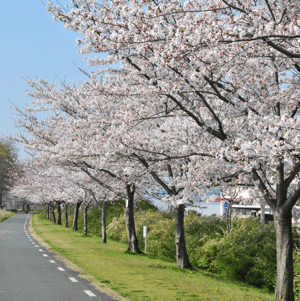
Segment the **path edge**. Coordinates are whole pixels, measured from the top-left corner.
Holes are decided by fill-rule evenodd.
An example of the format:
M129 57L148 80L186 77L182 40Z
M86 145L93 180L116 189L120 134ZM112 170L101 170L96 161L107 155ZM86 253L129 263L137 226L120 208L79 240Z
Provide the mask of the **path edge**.
M120 294L113 290L109 287L80 267L70 260L47 243L35 232L33 227L32 224L32 217L30 213L29 223L28 224L28 229L30 232L33 238L34 238L43 246L48 249L48 251L53 253L53 255L66 264L66 266L72 270L76 271L80 273L79 276L89 281L90 281L93 286L102 293L104 293L109 296L114 298L119 301L129 301L129 300L122 296Z
M4 223L11 218L17 214L17 213L7 218L1 222L0 221L0 225Z

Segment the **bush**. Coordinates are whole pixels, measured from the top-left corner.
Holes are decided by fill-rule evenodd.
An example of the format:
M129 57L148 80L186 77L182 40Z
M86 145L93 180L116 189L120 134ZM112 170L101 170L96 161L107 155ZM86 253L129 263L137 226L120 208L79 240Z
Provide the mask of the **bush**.
M118 218L116 216L111 223L107 226L107 237L110 239L122 242L127 242L126 224L125 219L125 213Z
M259 287L264 287L270 290L274 289L276 278L276 238L274 224L261 225L258 220L253 218L245 219L234 219L232 222L232 230L228 236L227 231L226 221L214 216L199 216L195 213L191 213L185 217L185 226L186 242L189 258L194 268L198 268L203 269L252 284ZM161 212L151 212L147 211L142 213L136 214L136 228L140 250L144 249L143 226L147 225L148 229L147 246L147 252L155 256L174 261L176 260L176 255L174 221L173 216L168 215L167 217ZM112 222L109 226L109 234L110 238L126 242L126 228L124 215Z
M146 211L136 217L136 226L140 249L143 250L144 249L143 226L147 226L148 233L147 238L147 252L161 258L174 261L176 258L175 235L174 222L174 218L166 218L162 212L154 212Z
M274 225L271 221L268 225L261 225L257 219L252 218L232 220L232 231L227 235L227 222L215 216L200 216L195 212L190 212L185 218L185 232L187 249L190 261L194 268L202 269L246 282L253 285L273 290L275 285L276 277L276 238ZM174 216L172 212L161 212L149 204L141 202L135 206L135 225L140 249L144 250L143 226L148 226L147 252L155 256L172 261L176 260ZM107 207L107 236L111 239L127 243L127 237L124 211L125 201L119 200ZM88 216L89 220L88 229L89 233L101 236L101 210L98 206L89 209ZM295 275L299 275L300 267L300 237L294 228L293 234L294 238L294 265ZM300 295L300 278L295 277L295 293ZM79 231L83 231L83 212L81 209L79 221ZM69 207L71 225L73 209ZM143 211L144 207L149 210Z
M124 219L124 224L121 231L123 231L122 234L118 234L115 238L108 236L108 238L125 242L127 242L126 227L124 227L125 223L124 214L125 206L126 202L123 200L117 200L107 205L106 218L106 225L109 226L113 220L120 217ZM101 208L97 205L88 208L88 233L101 237L102 235L102 212ZM145 208L153 210L157 210L152 205L146 202L142 201L136 203L135 208L136 206L136 211L140 211ZM84 217L83 208L82 206L79 213L78 226L78 231L83 231L84 221ZM69 215L70 220L73 220L73 216L74 210L71 206L70 209L70 217Z
M125 215L124 211L125 209L125 201L118 201L118 203L114 202L108 207L107 214L107 237L113 240L116 240L122 242L128 242L127 237ZM140 201L135 204L135 221L136 233L138 238L140 250L144 249L143 248L143 225L150 225L151 215L152 212L158 212L158 210L152 205L144 201ZM142 218L136 219L137 216ZM146 207L147 211L143 211ZM147 212L147 214L144 213Z
M160 212L156 212L148 210L146 211L141 211L135 214L135 224L136 232L139 244L139 247L142 251L144 248L144 240L145 240L143 236L143 226L147 226L147 230L148 234L150 233L152 229L156 227L157 223L162 219L162 215ZM148 237L147 244L147 248L149 252L149 245L150 241L149 240L149 236Z
M257 219L252 218L240 219L233 220L231 233L219 239L209 240L206 244L199 249L201 256L196 263L199 268L206 269L210 271L228 276L235 279L244 281L250 284L260 287L264 287L269 290L273 290L276 280L276 238L274 224L270 223L267 225L261 225Z
M144 212L139 212L135 214L135 220L136 232L139 244L139 248L143 251L145 241L143 234L143 226L147 226L148 233L147 240L147 252L153 255L169 260L176 261L175 231L174 224L174 214L169 212L153 211L148 210ZM226 230L226 222L215 216L211 217L201 217L191 212L185 219L185 230L187 247L191 263L195 265L201 255L199 252L199 248L204 245L207 241L216 237L222 237ZM109 238L120 241L127 241L126 232L126 228L124 216L115 219L111 225L109 225L108 234Z
M194 267L198 267L198 262L202 256L200 248L209 241L222 238L227 230L227 225L225 220L223 220L216 216L201 216L191 210L185 218L185 233L187 249L189 257L191 263Z

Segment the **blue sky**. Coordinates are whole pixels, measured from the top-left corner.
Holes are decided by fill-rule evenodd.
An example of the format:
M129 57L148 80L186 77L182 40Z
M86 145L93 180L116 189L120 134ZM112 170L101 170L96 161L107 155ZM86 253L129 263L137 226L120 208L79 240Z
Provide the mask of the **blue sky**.
M77 52L78 48L75 41L79 34L73 32L65 29L62 23L54 21L51 15L46 13L46 7L38 0L16 0L12 1L2 1L0 13L0 35L1 39L0 60L0 134L12 134L18 131L14 124L11 102L21 108L27 104L32 100L24 92L27 88L23 78L43 78L50 81L55 80L54 74L63 79L65 74L67 80L71 82L74 80L86 79L86 77L78 70L74 64L86 70L92 70L91 67L87 67L82 55ZM69 4L70 0L60 0L61 5ZM20 152L20 156L24 156L24 152ZM95 53L88 56L94 57ZM46 3L47 0L42 1Z

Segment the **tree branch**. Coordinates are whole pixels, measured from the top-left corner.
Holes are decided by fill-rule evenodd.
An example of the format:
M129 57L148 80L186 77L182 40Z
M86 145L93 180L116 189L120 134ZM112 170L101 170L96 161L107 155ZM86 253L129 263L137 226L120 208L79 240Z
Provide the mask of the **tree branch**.
M276 44L271 41L266 41L267 44L273 48L289 57L294 58L300 58L300 54L294 53L291 52Z
M269 0L265 0L265 2L268 8L274 22L276 22L276 20L272 10L268 1Z
M268 190L261 178L255 169L253 167L252 172L252 176L254 180L255 181L259 181L258 189L259 187L259 189L262 193L264 197L264 198L269 206L271 207L274 212L275 210L275 204L274 200L272 200Z
M169 195L174 195L173 192L163 180L159 178L159 176L153 171L149 171L149 164L147 163L145 159L139 156L134 153L133 152L133 157L137 158L146 168L150 173L150 174L157 182L158 183L164 188Z
M291 211L296 202L299 200L300 196L300 184L298 187L291 195L282 206L282 210L287 213Z
M300 162L298 161L294 166L289 175L285 180L286 189L287 188L288 188L291 183L295 178L299 172L300 170Z

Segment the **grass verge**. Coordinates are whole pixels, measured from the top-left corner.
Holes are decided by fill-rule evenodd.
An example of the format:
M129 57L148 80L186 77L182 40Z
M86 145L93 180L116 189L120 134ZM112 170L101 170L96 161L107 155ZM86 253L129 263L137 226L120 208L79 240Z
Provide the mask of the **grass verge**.
M106 285L131 301L142 300L224 300L254 300L261 301L274 299L273 295L247 285L224 278L198 271L181 270L177 269L176 264L161 260L149 255L140 255L124 252L127 248L127 244L111 241L106 244L102 244L100 238L95 236L89 235L85 236L81 233L73 232L68 228L56 225L42 218L41 215L32 215L32 224L35 231L46 243L83 269Z
M16 214L15 212L9 211L5 211L0 209L0 223L1 223L12 216Z

